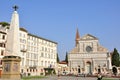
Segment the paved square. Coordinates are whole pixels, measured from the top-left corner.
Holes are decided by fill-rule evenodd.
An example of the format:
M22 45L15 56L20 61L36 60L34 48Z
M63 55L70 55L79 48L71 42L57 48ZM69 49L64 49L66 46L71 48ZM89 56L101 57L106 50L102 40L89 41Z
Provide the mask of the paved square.
M81 77L69 76L59 76L61 77L53 76L49 76L48 78L40 79L41 80L97 80L97 78L95 77Z

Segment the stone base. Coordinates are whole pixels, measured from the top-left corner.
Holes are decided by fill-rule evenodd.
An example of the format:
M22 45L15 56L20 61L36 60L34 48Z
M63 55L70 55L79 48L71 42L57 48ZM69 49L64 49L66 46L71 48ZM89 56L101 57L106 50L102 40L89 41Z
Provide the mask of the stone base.
M21 79L20 72L20 64L21 58L18 56L5 56L5 58L4 56L2 60L3 64L2 63L3 68L1 78L3 80L20 80Z
M8 80L6 79L13 80L20 80L21 78L20 74L2 74L1 79L4 80Z
M24 80L22 79L1 79L0 77L0 80Z

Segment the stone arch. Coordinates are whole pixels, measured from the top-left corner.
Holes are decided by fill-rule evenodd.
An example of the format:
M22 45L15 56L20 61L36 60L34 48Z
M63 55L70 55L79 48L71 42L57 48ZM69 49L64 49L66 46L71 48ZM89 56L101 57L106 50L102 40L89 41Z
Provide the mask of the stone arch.
M117 67L115 66L113 66L112 69L113 74L116 75L117 75Z
M79 64L78 67L78 73L81 73L81 70Z
M98 65L98 73L101 73L101 67L102 66Z

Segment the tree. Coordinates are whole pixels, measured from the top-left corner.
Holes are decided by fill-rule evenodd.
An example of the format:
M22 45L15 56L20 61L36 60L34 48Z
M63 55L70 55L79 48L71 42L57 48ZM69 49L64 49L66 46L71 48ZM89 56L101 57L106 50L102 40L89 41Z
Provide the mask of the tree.
M2 27L9 26L10 26L10 24L6 22L0 22L0 25L4 26Z
M57 52L57 63L59 63L59 57Z
M66 51L65 62L69 63L68 62L68 53Z
M120 66L119 63L120 63L120 59L119 54L116 48L115 47L112 55L112 65L118 67Z
M117 68L115 67L113 67L112 70L114 75L116 76L117 72Z

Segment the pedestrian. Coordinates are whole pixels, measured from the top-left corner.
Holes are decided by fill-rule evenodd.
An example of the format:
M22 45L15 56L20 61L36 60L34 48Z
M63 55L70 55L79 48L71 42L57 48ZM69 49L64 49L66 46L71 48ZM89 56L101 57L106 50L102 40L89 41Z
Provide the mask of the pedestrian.
M83 76L86 77L85 71L84 73L83 71Z
M96 80L102 80L102 76L99 72L97 77L99 78Z
M58 69L58 78L60 75L60 71Z
M23 76L21 72L20 75L21 79Z

